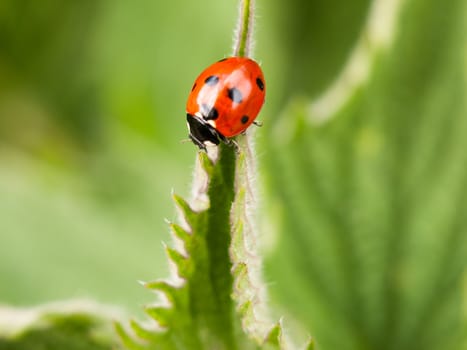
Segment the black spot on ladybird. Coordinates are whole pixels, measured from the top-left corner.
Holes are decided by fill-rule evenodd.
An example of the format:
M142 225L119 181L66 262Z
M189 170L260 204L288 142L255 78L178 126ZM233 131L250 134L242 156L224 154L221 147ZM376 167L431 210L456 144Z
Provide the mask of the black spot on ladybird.
M264 84L261 78L258 77L256 80L256 83L260 90L264 90Z
M205 104L202 104L201 107L201 113L203 117L204 120L214 120L218 118L218 112L216 108L215 107L211 107Z
M217 84L219 80L219 77L214 75L212 75L207 78L206 77L205 84L206 84L210 86L213 86Z
M248 122L249 118L248 116L244 115L243 117L242 115L241 122L242 124L246 124Z
M207 120L214 120L218 118L218 112L216 108L214 107L212 107L209 112L207 116Z
M241 103L243 99L243 97L241 93L237 88L233 87L228 89L228 96L233 102L237 103Z

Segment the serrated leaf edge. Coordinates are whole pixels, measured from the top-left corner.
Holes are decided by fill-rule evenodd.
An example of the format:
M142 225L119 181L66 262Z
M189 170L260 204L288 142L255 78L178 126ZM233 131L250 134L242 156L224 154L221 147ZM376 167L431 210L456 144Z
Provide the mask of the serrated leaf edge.
M276 343L271 342L271 331L279 327L278 334L282 335L282 326L280 321L274 325L269 316L266 305L266 291L261 272L261 259L258 252L257 237L257 232L254 222L254 215L257 211L257 198L255 190L256 172L256 160L254 154L253 131L249 130L245 134L237 137L238 152L237 157L235 184L235 198L231 209L232 241L229 252L233 266L232 271L234 278L234 286L232 296L236 303L237 309L242 318L242 326L245 332L261 346L266 344L275 345L280 349L286 349L281 336Z
M211 149L206 152L198 152L195 164L192 198L189 202L179 195L172 193L172 197L179 213L180 224L168 222L171 234L174 239L182 242L184 246L171 247L163 243L168 259L170 271L169 279L161 279L144 283L145 287L161 294L166 299L144 307L146 314L150 317L149 321L155 324L154 328L146 328L137 321L131 319L130 324L131 332L120 324L116 323L115 327L124 345L132 349L146 349L144 342L161 339L169 329L171 317L173 317L176 308L182 304L182 294L186 287L186 281L192 272L192 268L188 252L192 238L192 228L199 214L209 209L209 199L207 193L209 189L209 181L218 155L216 150ZM132 332L137 338L131 336Z

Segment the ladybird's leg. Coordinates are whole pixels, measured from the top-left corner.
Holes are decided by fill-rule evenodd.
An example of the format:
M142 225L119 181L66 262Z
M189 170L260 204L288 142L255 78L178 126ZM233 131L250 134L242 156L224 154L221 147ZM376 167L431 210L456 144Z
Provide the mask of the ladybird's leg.
M216 134L217 138L225 144L227 144L227 145L231 143L231 140L227 138L217 131L216 130Z
M200 150L202 150L206 152L206 147L204 143L199 140L195 137L190 134L189 133L189 137L194 144L199 147Z
M237 141L233 139L230 140L230 141L233 146L234 146L235 150L238 153L236 154L240 154L240 147Z
M259 121L253 121L253 124L258 127L262 127L263 125L263 123Z
M229 139L225 139L224 143L229 146L233 146L231 147L235 148L236 153L239 154L240 152L240 146L236 139L235 138L231 138ZM245 135L243 133L239 135L243 135L241 136Z
M225 144L229 146L231 146L235 147L236 151L238 152L240 148L239 147L239 146L235 139L231 138L227 138L218 132L217 131L217 135L220 141L221 141Z

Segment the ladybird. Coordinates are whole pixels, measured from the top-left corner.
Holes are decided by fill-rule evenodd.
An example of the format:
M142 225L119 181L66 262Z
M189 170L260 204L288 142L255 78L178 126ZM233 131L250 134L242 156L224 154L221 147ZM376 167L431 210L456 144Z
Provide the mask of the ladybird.
M222 59L205 69L196 79L188 98L186 108L189 137L200 149L206 150L206 146L211 144L217 145L221 142L229 143L229 139L244 132L255 120L264 102L265 96L265 82L263 73L259 65L251 59L243 57L230 57Z

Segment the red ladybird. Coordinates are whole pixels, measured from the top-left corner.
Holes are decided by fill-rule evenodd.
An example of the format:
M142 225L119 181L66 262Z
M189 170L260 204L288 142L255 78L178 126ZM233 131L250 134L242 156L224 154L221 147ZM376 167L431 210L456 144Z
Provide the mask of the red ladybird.
M196 80L188 98L186 109L187 113L187 121L190 139L201 149L206 149L206 145L211 144L217 145L222 141L228 143L228 139L245 131L255 120L264 102L265 96L265 84L262 70L256 62L248 58L240 57L230 57L218 61L203 71Z

